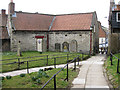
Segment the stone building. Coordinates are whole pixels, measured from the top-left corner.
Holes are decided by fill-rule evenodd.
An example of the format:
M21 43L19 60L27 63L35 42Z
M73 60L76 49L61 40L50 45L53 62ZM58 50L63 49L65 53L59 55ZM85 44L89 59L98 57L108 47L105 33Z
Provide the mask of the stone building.
M3 10L2 8L0 16L0 51L10 51L10 37L9 37L6 25L7 23L7 19L6 10Z
M110 5L109 20L109 45L108 50L109 54L110 52L114 53L118 53L120 50L120 2L116 5L114 0L110 0Z
M49 51L55 51L74 52L78 52L81 50L84 52L92 53L90 54L97 53L98 53L99 49L99 29L96 12L84 13L73 14L57 15L53 15L34 13L30 13L19 11L15 11L15 4L12 2L11 1L9 5L8 16L8 28L10 36L11 44L11 51L16 51L17 49L17 45L20 40L21 44L21 50L24 51L38 51L42 52Z

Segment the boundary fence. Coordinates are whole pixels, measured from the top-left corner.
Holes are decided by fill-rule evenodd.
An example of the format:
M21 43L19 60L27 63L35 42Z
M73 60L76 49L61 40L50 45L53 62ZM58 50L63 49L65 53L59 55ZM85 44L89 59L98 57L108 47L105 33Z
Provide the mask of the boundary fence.
M51 65L54 65L55 69L57 64L56 63L57 60L56 59L59 58L65 58L63 57L69 58L71 56L76 56L76 54L74 53L70 53L68 54L59 54L60 55L64 55L62 56L58 56L58 54L55 55L50 55L51 56L53 57L49 58L49 55L35 56L29 57L18 58L6 59L0 60L0 62L7 61L11 61L13 62L0 64L1 65L6 65L17 64L17 65L16 69L19 70L21 66L21 64L25 64L26 63L27 74L28 72L29 74L29 70L30 66L29 68L29 62L38 61L42 60L46 60L46 64L43 66L48 66L49 64L49 59L55 59L53 60L54 63ZM80 58L82 60L87 58L91 55L89 55L85 57L86 54L82 53L82 54ZM20 60L27 59L36 58L37 57L47 57L42 59L38 59L28 60L22 61ZM66 63L70 62L72 60L68 59L70 60L66 60ZM81 54L81 53L77 53L80 54ZM11 71L13 71L12 69ZM13 60L14 61L12 61L12 60Z

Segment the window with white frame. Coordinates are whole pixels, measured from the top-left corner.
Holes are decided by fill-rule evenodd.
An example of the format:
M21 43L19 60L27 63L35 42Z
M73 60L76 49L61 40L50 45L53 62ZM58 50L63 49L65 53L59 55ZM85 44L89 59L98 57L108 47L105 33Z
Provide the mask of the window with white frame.
M120 12L118 12L117 15L117 22L120 22Z

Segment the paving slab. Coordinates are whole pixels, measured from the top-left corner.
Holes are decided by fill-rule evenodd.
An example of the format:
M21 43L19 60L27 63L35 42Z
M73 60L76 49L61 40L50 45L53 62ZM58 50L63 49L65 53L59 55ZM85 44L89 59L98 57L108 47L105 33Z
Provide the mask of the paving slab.
M77 85L85 84L85 79L83 79L75 78L73 82L71 83L73 84L77 84L75 85L79 84Z

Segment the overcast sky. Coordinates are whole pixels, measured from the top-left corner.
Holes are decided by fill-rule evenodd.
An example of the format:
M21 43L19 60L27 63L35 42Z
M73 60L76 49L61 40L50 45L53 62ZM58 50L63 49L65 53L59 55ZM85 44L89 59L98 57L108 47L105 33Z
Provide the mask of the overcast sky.
M108 27L108 20L109 10L110 0L13 0L13 1L15 4L15 11L32 12L32 13L39 12L37 13L52 14L63 14L80 13L92 12L96 11L97 13L98 20L102 23L103 26ZM8 12L8 5L10 1L11 0L1 0L0 5L0 9L6 9ZM120 0L115 0L116 5ZM108 18L105 18L106 17Z

